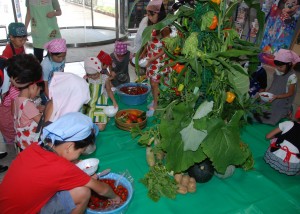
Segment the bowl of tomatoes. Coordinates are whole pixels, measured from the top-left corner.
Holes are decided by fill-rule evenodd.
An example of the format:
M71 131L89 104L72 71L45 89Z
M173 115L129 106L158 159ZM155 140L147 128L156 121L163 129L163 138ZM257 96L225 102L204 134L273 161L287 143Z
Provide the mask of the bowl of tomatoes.
M121 102L127 105L139 105L145 103L147 100L147 98L151 90L150 86L146 84L140 83L126 83L119 85L116 89L116 93L119 97Z
M127 109L118 111L115 117L115 123L117 127L121 129L126 131L130 131L132 127L137 127L137 126L141 129L145 128L147 124L147 121L146 112L141 110L135 109Z
M111 172L100 179L99 182L103 182L111 186L115 194L119 195L121 199L121 204L117 205L117 206L111 203L108 198L99 195L93 191L86 211L87 214L118 214L125 213L132 199L133 193L133 188L132 184L126 177L116 173ZM116 186L116 183L118 183L118 186Z
M273 99L274 95L274 94L267 92L263 92L259 93L259 95L262 101L267 102L268 102Z

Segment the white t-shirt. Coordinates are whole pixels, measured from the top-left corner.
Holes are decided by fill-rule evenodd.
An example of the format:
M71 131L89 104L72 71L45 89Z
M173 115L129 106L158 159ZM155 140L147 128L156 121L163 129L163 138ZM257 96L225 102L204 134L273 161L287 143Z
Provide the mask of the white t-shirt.
M297 82L297 78L296 74L293 74L289 76L287 83L286 89L286 93L287 93L290 85L292 84L296 84Z

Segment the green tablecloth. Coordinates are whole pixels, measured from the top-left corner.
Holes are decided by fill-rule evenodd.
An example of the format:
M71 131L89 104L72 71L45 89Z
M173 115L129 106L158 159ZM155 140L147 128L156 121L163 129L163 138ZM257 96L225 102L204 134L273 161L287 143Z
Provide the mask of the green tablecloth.
M273 213L300 213L300 176L289 176L281 174L274 170L265 163L263 159L264 154L268 147L270 142L265 139L266 134L275 127L259 124L249 125L244 128L242 132L242 140L250 146L255 160L255 166L253 170L245 172L241 169L237 169L232 177L225 179L221 179L215 176L208 183L198 184L196 193L189 193L185 195L177 195L176 199L161 198L158 202L154 202L147 197L147 189L139 181L148 171L148 167L145 157L145 149L137 144L137 139L132 139L129 132L118 129L115 125L113 117L107 125L106 130L100 133L97 138L97 150L90 156L99 158L100 162L98 172L110 167L114 173L122 172L127 169L134 179L134 194L133 199L128 208L127 213L132 214L162 213L167 214L180 214L186 212L190 214L209 213ZM146 105L142 106L125 106L120 103L120 109L131 108L136 108L146 110ZM147 126L152 124L150 119Z

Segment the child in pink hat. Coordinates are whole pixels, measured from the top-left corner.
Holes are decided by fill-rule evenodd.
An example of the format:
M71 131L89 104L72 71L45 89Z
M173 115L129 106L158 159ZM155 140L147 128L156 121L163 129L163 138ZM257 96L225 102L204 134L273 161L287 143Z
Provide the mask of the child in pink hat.
M130 60L130 53L127 49L128 44L125 42L120 41L116 41L115 44L114 52L110 54L110 55L112 59L112 67L114 79L111 80L113 86L116 87L122 84L130 82L130 78L128 70L128 68Z
M47 51L47 55L46 56L41 63L43 70L43 79L45 83L45 93L47 99L49 96L49 89L48 87L51 81L54 72L64 72L66 54L67 52L66 40L65 39L57 38L59 39L54 39L45 44L44 47Z
M295 53L293 51L284 49L280 49L277 53L275 53L274 63L276 66L274 75L272 83L270 87L267 91L274 95L270 102L271 102L270 109L263 112L263 116L259 118L260 122L272 125L274 125L282 119L286 117L291 117L292 113L292 107L294 99L296 94L297 88L297 77L293 68L295 65L299 64L300 60L299 56Z

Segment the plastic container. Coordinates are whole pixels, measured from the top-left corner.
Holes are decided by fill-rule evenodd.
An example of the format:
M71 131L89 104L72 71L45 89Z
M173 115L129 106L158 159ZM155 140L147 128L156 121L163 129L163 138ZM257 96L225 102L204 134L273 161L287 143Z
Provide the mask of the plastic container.
M104 179L112 179L117 181L120 177L119 184L125 187L128 191L128 195L127 199L124 204L123 204L119 207L113 210L105 211L98 211L87 208L86 213L87 214L124 214L126 211L132 199L133 195L133 188L132 184L126 177L116 173L112 173L112 172L102 177Z
M118 86L116 92L117 93L119 97L121 102L127 105L140 105L146 102L147 100L147 98L151 90L149 85L144 84L140 83L126 83ZM147 89L146 93L138 95L130 95L125 93L119 90L123 87L142 87L147 88Z
M76 164L79 168L89 175L92 175L97 171L99 163L99 159L95 158L88 158L90 159L86 159L81 161Z
M272 99L274 95L272 93L266 92L263 92L259 93L259 95L262 101L267 102L268 102Z
M116 108L113 106L105 106L103 110L104 113L109 117L114 117L116 114L118 110L118 108Z

